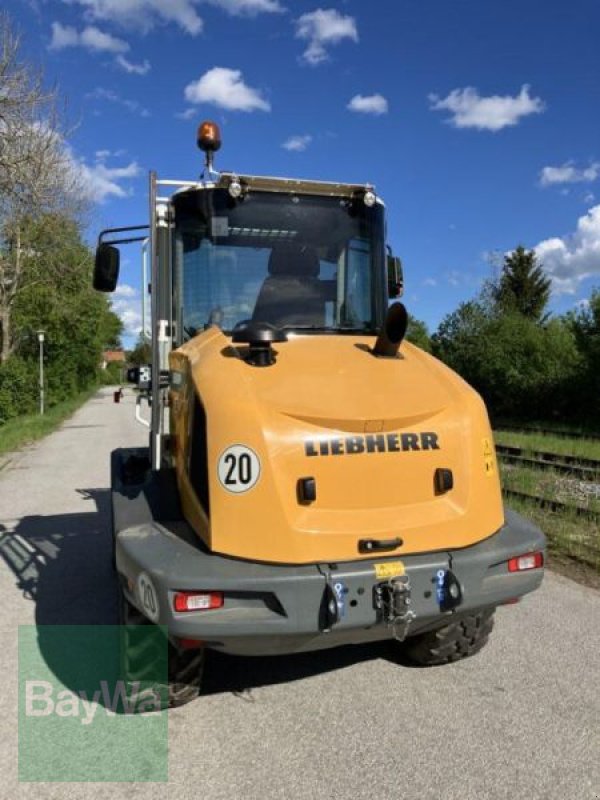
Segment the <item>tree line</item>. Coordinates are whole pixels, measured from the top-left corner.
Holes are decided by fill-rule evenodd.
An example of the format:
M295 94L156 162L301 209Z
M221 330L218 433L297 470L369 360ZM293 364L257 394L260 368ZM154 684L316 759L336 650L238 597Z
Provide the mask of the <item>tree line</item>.
M461 303L457 309L446 316L432 336L422 322L412 319L408 338L440 359L457 372L484 397L493 421L560 421L597 429L600 424L600 289L593 290L588 300L564 315L554 316L548 312L551 283L534 251L518 246L513 252L505 255L499 276L488 280L474 299Z
M120 347L121 321L111 310L106 298L91 289L93 257L83 238L89 199L77 176L66 143L68 134L61 111L61 99L56 89L47 89L42 74L20 58L20 41L5 13L0 18L0 425L10 418L35 411L38 401L38 331L44 330L46 394L48 404L53 405L82 391L98 380L98 373L103 347Z

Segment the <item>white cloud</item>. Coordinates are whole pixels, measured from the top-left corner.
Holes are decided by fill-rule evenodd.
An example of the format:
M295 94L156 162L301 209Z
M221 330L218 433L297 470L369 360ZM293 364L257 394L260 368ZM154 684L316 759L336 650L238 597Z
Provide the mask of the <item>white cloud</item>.
M126 288L131 290L133 293L119 296L119 288L118 286L111 300L112 309L122 321L124 326L124 336L135 337L140 333L142 326L141 301L138 291L128 286Z
M289 151L298 152L305 151L311 142L313 137L307 134L305 135L295 135L288 138L282 145L283 148Z
M52 29L52 38L49 47L50 50L59 50L67 47L78 46L80 42L79 34L76 29L70 26L64 26L57 22L53 22L51 27Z
M189 107L183 111L175 114L175 117L178 119L187 121L193 118L198 114L197 108Z
M81 47L96 52L123 53L129 51L129 46L127 42L104 32L94 26L87 26L80 32L70 26L64 26L57 22L52 22L52 38L49 46L49 50L59 50L69 47Z
M124 155L124 151L120 150L113 152L107 149L95 151L94 162L90 163L84 158L76 154L70 146L65 142L64 147L68 168L81 186L84 194L92 203L104 203L109 197L123 198L132 195L130 181L140 176L143 171L135 160L123 166L108 166L106 160Z
M317 65L328 59L327 46L336 44L347 38L358 43L358 33L355 18L343 15L334 9L319 9L312 12L303 14L296 22L296 38L302 39L308 42L307 48L303 54L303 60L312 65Z
M555 294L574 294L581 281L593 275L600 276L600 205L595 205L583 216L578 219L575 232L562 238L556 237L547 239L536 245L534 249L545 270L552 279Z
M423 282L424 287L425 286L434 287L438 285L438 283L436 279L432 278L426 278Z
M204 0L207 2L222 9L231 15L240 16L254 16L261 13L281 13L285 10L277 0Z
M114 296L129 298L138 296L138 291L133 287L127 284L118 284L114 292Z
M518 124L521 118L531 114L544 112L545 103L538 97L530 97L529 85L523 85L519 94L513 97L509 95L503 96L496 95L485 97L480 96L476 88L470 87L453 90L446 98L442 99L436 94L429 95L432 110L449 110L453 115L447 120L455 127L495 131Z
M381 115L388 112L388 100L382 95L377 93L369 96L364 96L359 94L354 96L347 105L348 109L355 112L377 115Z
M73 160L72 166L75 173L82 181L86 195L93 203L104 203L109 197L130 197L132 193L131 187L121 185L133 178L137 178L141 173L141 169L134 160L124 167L108 167L99 161L91 165L79 160Z
M131 62L122 55L118 55L115 62L124 70L128 73L143 76L149 72L151 68L150 62L146 59L141 63Z
M198 0L63 0L66 4L82 6L85 10L87 17L94 20L109 20L113 22L143 33L148 32L158 23L175 23L187 33L191 35L198 35L203 30L203 22L196 10Z
M116 151L112 151L108 149L100 149L95 152L95 159L98 161L105 161L109 158L114 157L121 157L127 154L124 149L120 149Z
M593 182L600 178L600 162L595 162L584 168L578 168L571 162L567 162L561 166L556 167L550 166L546 166L541 170L539 179L540 185L545 187L558 184L572 183Z
M112 90L101 87L97 87L96 89L86 95L86 98L106 101L120 105L128 109L131 113L138 114L145 118L150 117L150 112L137 101L121 97L121 96Z
M214 67L206 72L201 78L188 84L184 92L186 101L193 104L210 103L227 110L236 110L250 112L257 110L270 111L271 106L261 95L260 91L247 86L244 82L241 71L220 67Z

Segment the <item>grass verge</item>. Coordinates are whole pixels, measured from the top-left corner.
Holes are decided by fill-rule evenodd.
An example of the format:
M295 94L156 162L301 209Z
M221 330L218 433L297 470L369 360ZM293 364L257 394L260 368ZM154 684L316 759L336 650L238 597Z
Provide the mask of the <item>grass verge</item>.
M600 493L596 483L586 481L548 469L541 470L534 467L524 467L500 462L500 472L503 487L536 496L551 501L556 501L600 513Z
M509 498L508 506L532 521L545 533L548 541L548 567L585 585L600 589L600 524L568 514L555 512L540 508L533 503L515 498Z
M496 444L500 445L523 448L527 451L536 451L549 452L583 458L600 459L600 441L584 439L573 439L536 433L524 433L499 430L494 430L494 437Z
M52 432L98 391L99 386L93 386L75 397L57 404L46 411L45 415L25 415L10 420L0 427L0 456L9 452L16 450L25 445L42 438Z

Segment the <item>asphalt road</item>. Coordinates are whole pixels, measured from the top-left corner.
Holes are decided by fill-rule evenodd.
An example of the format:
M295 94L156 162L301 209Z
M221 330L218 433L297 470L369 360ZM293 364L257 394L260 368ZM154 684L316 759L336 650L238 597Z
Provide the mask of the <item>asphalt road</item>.
M0 696L0 798L194 798L210 800L240 796L250 798L408 798L416 800L499 800L503 798L598 800L600 795L600 593L549 572L541 589L518 605L500 609L490 644L477 657L451 666L425 670L408 668L397 663L395 645L361 647L293 657L242 659L215 655L207 665L206 694L193 704L169 713L169 783L19 783L17 768L17 625L115 623L114 581L109 558L108 458L113 446L144 443L145 431L134 423L132 396L115 406L109 390L103 390L51 437L0 464L0 629L2 633L0 668L5 687Z

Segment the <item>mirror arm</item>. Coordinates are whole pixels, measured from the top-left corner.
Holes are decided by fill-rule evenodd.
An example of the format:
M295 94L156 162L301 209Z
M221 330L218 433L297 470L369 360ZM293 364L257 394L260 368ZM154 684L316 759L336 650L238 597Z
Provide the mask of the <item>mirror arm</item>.
M140 225L136 226L131 226L105 229L100 232L98 238L98 245L103 243L115 245L118 244L125 244L142 241L148 236L140 236L116 239L108 242L104 242L105 237L114 234L145 230L149 231L149 225Z
M127 244L142 241L144 241L149 237L145 236L138 236L140 237L125 238L121 239L111 240L107 242L104 242L99 239L98 244L105 244L112 245Z

